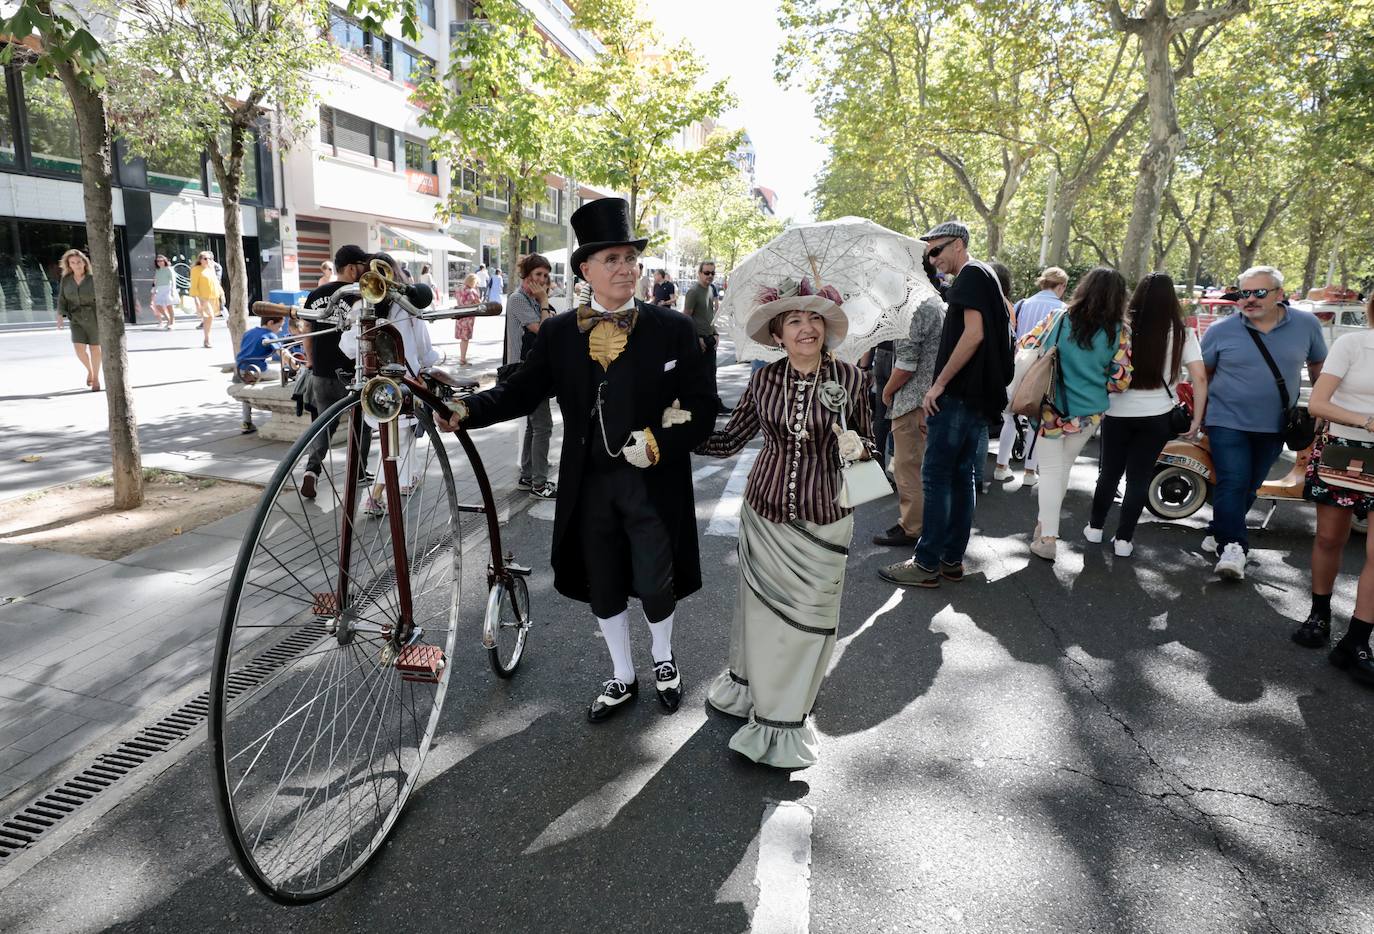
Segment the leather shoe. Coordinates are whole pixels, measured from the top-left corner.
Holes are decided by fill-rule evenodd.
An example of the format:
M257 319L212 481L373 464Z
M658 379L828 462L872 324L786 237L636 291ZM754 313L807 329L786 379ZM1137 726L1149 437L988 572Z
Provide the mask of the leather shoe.
M875 535L872 540L875 545L889 547L914 547L917 542L917 537L907 535L899 524L891 527L884 532Z
M637 696L637 680L632 680L627 684L618 679L612 678L603 683L601 691L588 708L588 719L592 722L600 722L609 718L623 708L630 706L630 702Z
M1328 656L1330 662L1338 668L1345 670L1356 680L1374 687L1374 662L1371 658L1371 651L1368 645L1350 643L1343 639L1337 643Z
M953 582L959 582L963 580L965 571L962 562L952 564L941 561L939 567L940 576L946 580Z
M681 675L673 657L666 661L656 662L654 667L656 694L661 705L670 713L677 710L681 699Z
M300 492L302 497L312 500L316 498L317 490L316 486L317 482L316 474L310 472L306 472L303 477L300 487Z
M1305 647L1314 648L1320 648L1328 643L1330 635L1330 621L1316 614L1312 614L1291 635L1292 641Z

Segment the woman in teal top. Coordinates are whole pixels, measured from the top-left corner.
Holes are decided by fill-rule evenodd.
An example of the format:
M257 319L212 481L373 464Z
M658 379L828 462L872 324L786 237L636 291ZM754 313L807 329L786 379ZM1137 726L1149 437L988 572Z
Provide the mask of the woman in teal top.
M1108 409L1110 393L1123 391L1129 386L1131 373L1129 330L1125 322L1128 295L1125 278L1112 268L1098 267L1087 273L1078 284L1066 308L1046 318L1023 340L1023 347L1053 346L1059 358L1054 398L1044 404L1036 447L1041 475L1038 487L1039 519L1030 544L1030 552L1052 562L1056 557L1059 519L1072 465Z
M96 298L90 263L85 254L75 249L70 249L60 258L59 267L62 277L59 285L57 323L59 330L63 328L65 319L70 322L70 331L75 353L87 371L86 385L94 392L100 391L101 350L96 312Z

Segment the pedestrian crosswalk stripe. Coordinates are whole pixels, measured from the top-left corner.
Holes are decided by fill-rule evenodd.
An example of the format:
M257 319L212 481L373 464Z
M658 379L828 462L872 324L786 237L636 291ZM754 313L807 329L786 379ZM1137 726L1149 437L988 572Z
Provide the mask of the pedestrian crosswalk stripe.
M740 453L724 490L718 499L711 519L706 530L707 535L734 537L738 535L740 510L749 473L758 454L758 448L748 448Z

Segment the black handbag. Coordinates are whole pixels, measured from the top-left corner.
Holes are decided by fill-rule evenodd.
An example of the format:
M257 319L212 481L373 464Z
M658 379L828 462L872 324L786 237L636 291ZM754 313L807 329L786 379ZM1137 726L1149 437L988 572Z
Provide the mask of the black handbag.
M1282 424L1279 432L1286 447L1293 451L1303 451L1314 443L1316 433L1315 420L1305 408L1292 401L1285 381L1278 368L1257 332L1247 326L1246 330L1254 342L1273 375L1280 393L1283 410Z
M1167 381L1165 387L1170 399L1175 402L1168 415L1168 425L1171 435L1176 436L1182 435L1190 430L1192 423L1192 416L1188 408L1182 403L1177 401Z

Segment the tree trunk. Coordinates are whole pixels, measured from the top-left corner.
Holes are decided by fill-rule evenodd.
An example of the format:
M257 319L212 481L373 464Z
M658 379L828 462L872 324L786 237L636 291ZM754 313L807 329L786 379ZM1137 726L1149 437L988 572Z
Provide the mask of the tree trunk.
M1198 282L1203 251L1201 240L1190 241L1187 271L1187 295L1191 298Z
M516 271L520 256L520 245L523 223L523 215L524 200L517 186L513 186L508 217L508 235L510 239L510 253L508 259L509 264L504 271L503 281L505 285L505 292L509 293L517 275Z
M102 367L108 411L115 509L134 509L141 505L144 497L139 438L127 373L128 358L121 296L112 205L112 140L102 98L83 82L70 62L59 61L56 68L72 103L80 139L83 197L89 248L97 300L97 314L102 354Z
M1303 269L1302 288L1301 294L1306 295L1308 291L1315 287L1318 266L1324 252L1326 230L1325 217L1321 212L1314 211L1309 218L1307 237L1307 246Z
M1178 122L1175 78L1169 59L1169 22L1167 16L1145 22L1140 32L1139 38L1149 91L1149 142L1138 163L1138 178L1129 222L1122 251L1122 272L1129 282L1137 282L1150 271L1152 235L1158 225L1164 194L1174 162L1182 146L1182 135Z
M248 307L248 277L243 242L241 203L245 136L245 128L233 124L230 129L230 143L228 153L224 152L217 140L209 140L210 161L220 188L225 232L226 256L229 278L227 322L231 340L229 355L231 360L235 360L243 336L247 329Z

